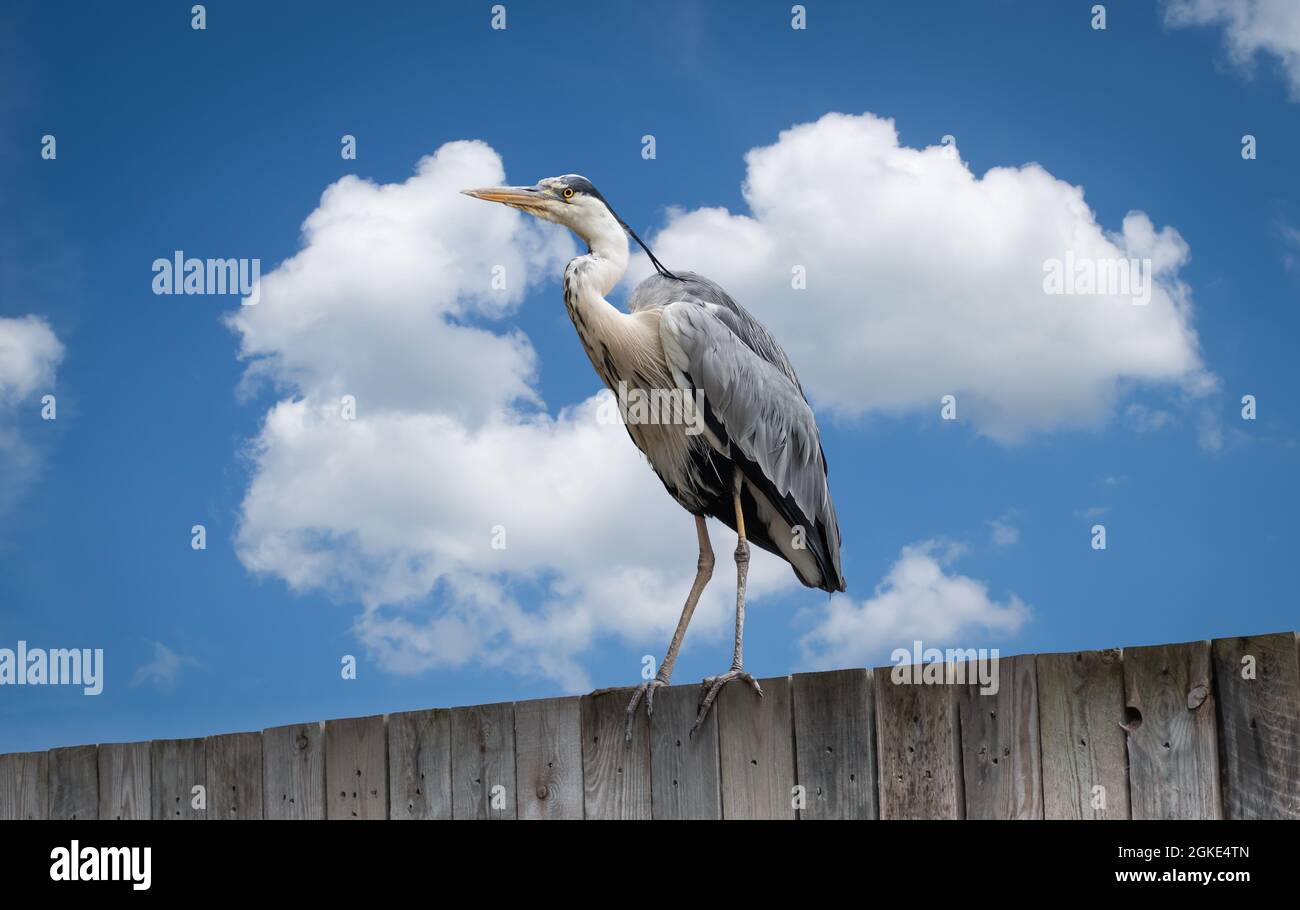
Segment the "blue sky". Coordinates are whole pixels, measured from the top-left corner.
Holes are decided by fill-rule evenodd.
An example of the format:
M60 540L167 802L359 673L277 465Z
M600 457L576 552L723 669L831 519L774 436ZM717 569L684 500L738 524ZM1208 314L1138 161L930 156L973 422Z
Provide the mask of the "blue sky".
M285 471L311 474L310 447L292 449L274 470L252 445L277 402L309 402L321 391L271 367L271 381L247 383L234 297L153 295L151 263L179 249L198 257L259 257L266 274L304 248L303 224L329 185L351 173L380 185L407 182L420 159L456 139L486 142L515 184L569 172L585 173L669 263L720 278L738 269L709 261L710 243L688 244L691 212L712 206L748 216L746 153L830 112L893 119L899 148L923 149L953 135L972 177L1033 162L1083 196L1103 231L1117 233L1130 210L1177 231L1190 255L1168 274L1184 290L1202 390L1119 364L1097 420L1032 421L1010 442L977 420L941 423L938 403L916 408L884 376L853 406L856 372L813 364L816 334L789 343L797 370L811 375L843 534L850 610L901 601L887 579L909 554L995 617L1023 604L1018 622L962 625L933 644L999 647L1004 654L1170 642L1295 628L1292 562L1297 426L1293 348L1300 269L1300 208L1293 165L1300 127L1289 74L1266 51L1244 66L1223 23L1171 26L1161 4L1112 4L1105 32L1089 28L1089 3L808 4L808 29L792 31L788 4L600 3L507 3L508 28L492 31L488 4L305 5L209 3L206 31L191 30L188 4L16 4L4 11L0 151L0 320L37 316L64 348L38 386L0 399L0 429L28 454L0 464L0 646L104 648L106 691L94 698L67 687L0 688L0 751L214 733L338 716L537 697L638 680L642 654L661 656L678 607L637 608L637 584L573 594L589 624L560 672L515 633L496 628L455 658L403 652L398 624L376 638L362 616L405 617L429 634L454 598L465 612L502 597L527 617L565 603L579 557L539 558L517 573L406 578L401 599L368 581L419 550L358 555L348 522L297 528L323 563L361 566L284 579L297 563L249 558L247 500L258 478L282 494ZM509 405L514 419L578 408L599 388L563 310L558 282L566 240L505 211L459 199L535 255L505 306L470 306L452 320L497 335L519 329L535 353L534 403ZM761 677L812 668L827 655L806 638L823 620L827 597L770 577L749 613L746 666ZM670 504L651 521L630 510L605 548L638 567L650 535L671 528L687 557L675 575L654 561L654 596L682 600L693 572L691 520ZM715 525L717 620L688 638L673 681L687 683L726 668L731 539ZM1001 299L971 290L957 264L938 256L926 273L896 275L900 294L952 274L960 313L995 313ZM339 350L345 382L383 386L384 348ZM601 483L624 473L590 471L581 497L622 501ZM527 500L509 471L475 480ZM936 250L961 242L959 226L933 224ZM979 396L980 359L1003 355L974 347L970 395ZM882 664L897 641L879 641L861 660ZM40 419L40 395L57 394L58 420ZM371 462L405 454L382 434ZM326 376L332 352L312 347L311 369ZM313 285L305 280L285 295L310 308ZM358 160L340 159L341 135L357 136ZM358 656L358 679L339 678L343 654ZM793 180L780 186L793 200L820 190ZM1258 419L1240 419L1243 394L1257 396ZM1106 524L1107 550L1089 546L1093 523ZM190 549L193 524L207 526L207 550ZM435 394L413 389L426 413L441 413ZM1242 135L1257 137L1258 159L1241 159ZM57 136L57 159L41 159L43 135ZM269 296L256 316L273 321L279 297ZM643 135L656 136L656 158L641 157ZM429 360L457 356L430 339ZM886 216L862 211L864 229Z

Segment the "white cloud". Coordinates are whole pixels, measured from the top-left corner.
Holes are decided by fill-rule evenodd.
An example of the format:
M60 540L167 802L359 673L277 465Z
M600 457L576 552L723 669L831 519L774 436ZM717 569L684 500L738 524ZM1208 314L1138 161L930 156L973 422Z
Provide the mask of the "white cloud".
M1020 534L1019 529L1011 523L1014 515L1009 512L1000 518L988 522L991 528L993 545L1000 548L1013 546L1019 542Z
M31 481L39 468L36 453L20 431L19 408L32 402L40 395L53 391L57 369L64 355L64 347L46 321L34 315L15 318L0 317L0 512L8 509Z
M1157 432L1177 423L1177 417L1169 411L1157 408L1153 408L1139 402L1129 403L1125 413L1130 423L1137 432L1145 434Z
M1291 98L1300 101L1300 5L1293 0L1168 0L1165 12L1166 23L1175 27L1202 26L1222 26L1229 57L1234 64L1249 71L1259 55L1271 56L1285 73Z
M986 583L963 575L949 573L946 568L962 555L963 549L934 539L903 548L899 557L869 599L859 602L847 597L836 597L815 612L817 625L801 639L805 657L819 668L869 665L897 647L910 647L918 639L928 647L970 646L976 635L1014 635L1030 617L1030 608L1013 593L1002 603L990 597Z
M1157 230L1144 212L1130 212L1118 232L1105 231L1084 200L1083 192L1035 165L993 168L979 178L955 155L938 146L918 150L900 145L893 121L870 115L830 114L782 132L775 144L748 152L744 196L752 214L735 214L719 207L673 212L653 246L668 268L695 269L718 281L769 326L788 350L815 402L845 415L918 413L937 417L941 395L956 395L959 416L990 437L1009 442L1059 427L1096 426L1110 415L1122 389L1141 383L1169 385L1195 399L1213 390L1217 381L1203 368L1192 323L1190 293L1178 275L1189 256L1188 246L1172 226ZM1044 263L1069 254L1080 260L1150 259L1153 289L1147 306L1132 305L1131 297L1049 295L1044 292ZM792 268L806 269L806 290L792 289ZM635 261L638 276L649 272L643 255Z
M660 656L693 578L697 550L692 519L671 501L621 427L596 420L598 396L552 416L543 409L535 384L536 354L525 335L490 326L517 306L529 286L558 274L575 247L566 232L460 195L459 189L505 181L499 156L482 142L445 145L404 183L379 186L348 177L329 188L304 226L304 248L263 279L261 302L231 315L252 382L267 380L288 393L268 413L250 452L253 474L242 508L236 550L248 569L282 579L297 591L320 590L363 605L354 631L381 665L399 673L476 664L557 680L573 691L589 685L577 657L607 635L642 644ZM723 630L729 623L728 538L714 526L718 571L692 623L690 643ZM754 595L796 584L788 566L759 553L750 570ZM356 395L358 419L341 419L339 396ZM491 291L492 266L506 266L507 292ZM504 527L506 549L492 548L494 527Z
M152 660L137 669L133 679L133 685L139 685L143 683L151 683L161 688L169 688L175 683L182 669L187 666L198 666L196 658L180 655L160 642L152 642L154 655Z
M57 367L63 358L64 348L47 322L33 314L17 318L0 317L0 407L12 406L29 398L39 391L47 391L53 385Z

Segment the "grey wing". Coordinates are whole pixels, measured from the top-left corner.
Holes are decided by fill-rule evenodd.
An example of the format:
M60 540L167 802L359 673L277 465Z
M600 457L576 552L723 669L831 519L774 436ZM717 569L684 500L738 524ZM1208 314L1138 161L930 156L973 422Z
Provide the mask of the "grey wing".
M724 306L692 299L662 305L660 331L667 361L680 387L703 392L705 425L710 443L739 467L756 495L758 517L804 583L830 591L843 590L838 522L829 490L827 470L815 418L782 352L778 364L756 352L731 326L734 313ZM794 542L801 528L801 541Z
M677 279L655 274L640 282L629 297L629 309L634 312L645 309L660 308L676 302L687 302L710 308L710 312L755 354L775 367L793 383L803 398L803 391L792 365L784 351L765 327L737 302L716 282L692 272L680 272Z

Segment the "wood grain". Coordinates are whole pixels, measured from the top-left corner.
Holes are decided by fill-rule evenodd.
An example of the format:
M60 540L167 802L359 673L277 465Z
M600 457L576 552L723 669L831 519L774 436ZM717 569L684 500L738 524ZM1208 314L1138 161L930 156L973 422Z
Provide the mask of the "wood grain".
M804 787L804 804L800 812L801 819L873 819L878 817L876 770L876 749L871 672L865 668L816 673L795 674L791 679L798 783Z
M1209 640L1190 643L1126 649L1124 653L1125 703L1131 716L1126 726L1130 769L1131 810L1133 819L1216 819L1222 817L1218 747L1216 731L1216 698L1213 687Z
M689 732L696 718L700 686L696 684L667 687L656 694L654 715L650 719L650 762L652 813L654 819L673 820L714 820L722 818L719 759L718 711L712 711L699 731L692 736Z
M328 819L367 820L387 819L388 813L387 755L384 715L370 716L327 721L325 725L326 811Z
M39 820L49 818L49 782L48 778L49 760L47 752L29 752L0 755L0 820Z
M98 747L99 803L98 818L102 820L152 819L151 742L117 744L102 744Z
M206 759L208 790L208 819L219 820L262 819L264 811L264 782L262 733L247 732L208 737L206 741Z
M552 819L581 819L583 815L583 779L580 706L578 698L551 698L515 703L516 782L519 818L529 820Z
M580 698L583 778L584 784L584 817L591 819L650 819L652 814L649 726L644 703L639 704L633 724L631 742L627 742L625 733L626 709L635 690L629 687L585 696ZM664 689L659 689L655 695L655 705Z
M1033 655L983 661L984 680L980 680L980 661L963 663L966 681L958 690L965 815L968 819L1042 819L1044 815L1037 679Z
M874 669L874 696L877 712L876 722L880 788L880 817L886 819L959 819L965 815L958 730L957 685L894 682L894 666Z
M324 727L318 722L271 727L263 731L263 816L267 819L294 820L317 820L327 818Z
M153 740L150 747L151 805L154 820L200 820L208 817L206 806L196 807L197 795L195 788L202 787L205 793L203 803L211 796L206 791L206 762L205 741L201 738Z
M98 750L95 745L53 749L49 753L49 817L53 819L76 820L93 820L98 818L99 806Z
M746 682L736 681L727 684L720 693L714 708L718 715L720 774L723 817L729 819L793 819L797 817L794 788L797 784L792 734L793 728L790 681L787 676L759 680L764 695L760 698Z
M1300 669L1297 658L1297 637L1294 632L1215 640L1213 650L1219 713L1219 737L1223 758L1223 795L1225 816L1234 819L1280 818L1300 821Z
M517 818L514 710L513 702L451 709L451 761L453 818L460 819L500 820Z
M1122 652L1113 650L1037 655L1036 664L1038 687L1040 737L1043 771L1044 816L1049 819L1126 819L1130 816L1126 735L1121 725L1125 720Z
M444 708L391 714L388 720L389 787L390 816L395 819L420 820L448 820L452 818L451 782L451 714Z

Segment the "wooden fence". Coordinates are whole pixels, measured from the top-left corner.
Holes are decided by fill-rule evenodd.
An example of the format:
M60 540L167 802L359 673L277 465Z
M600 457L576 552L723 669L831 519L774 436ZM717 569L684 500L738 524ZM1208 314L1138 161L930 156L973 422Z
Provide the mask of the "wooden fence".
M998 663L998 693L981 696L979 684L895 684L888 668L809 673L762 680L764 699L742 685L727 686L702 732L689 738L698 695L696 684L659 690L652 722L640 712L630 746L622 734L626 692L313 722L206 738L82 746L0 756L0 818L552 819L605 818L1300 818L1300 649L1295 632L1173 645L1005 658Z

